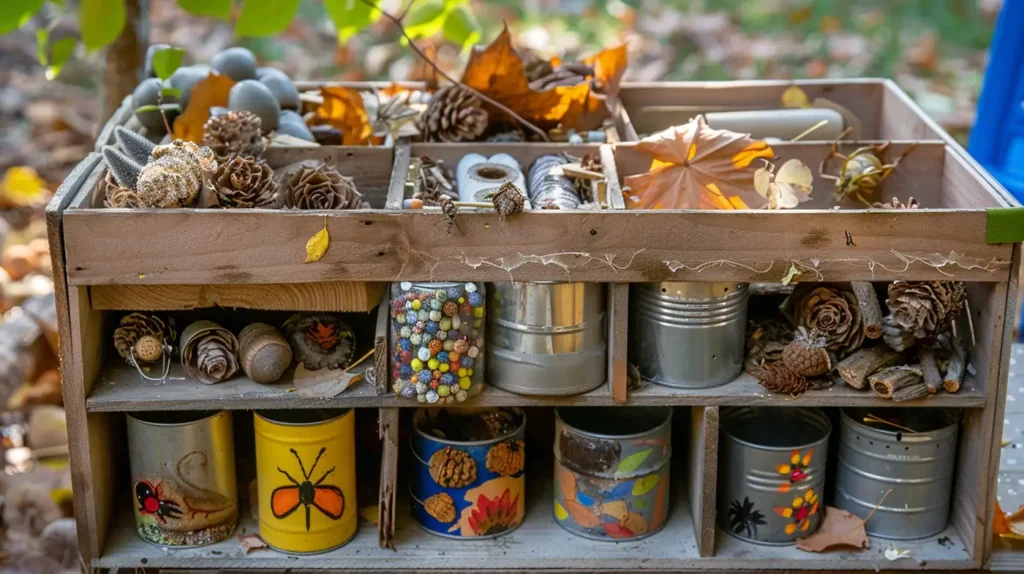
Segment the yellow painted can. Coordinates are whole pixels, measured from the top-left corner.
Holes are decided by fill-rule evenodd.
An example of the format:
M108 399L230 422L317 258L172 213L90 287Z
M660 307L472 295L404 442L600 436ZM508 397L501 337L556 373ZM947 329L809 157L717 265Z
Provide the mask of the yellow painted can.
M354 427L355 414L352 408L344 411L304 410L260 411L254 418L258 492L259 534L269 546L279 551L303 554L325 552L346 544L357 530L356 469Z

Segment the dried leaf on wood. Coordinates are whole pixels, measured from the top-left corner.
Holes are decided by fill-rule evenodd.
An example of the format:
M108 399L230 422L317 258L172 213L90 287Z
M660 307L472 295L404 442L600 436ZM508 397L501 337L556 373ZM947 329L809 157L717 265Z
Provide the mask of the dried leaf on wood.
M330 240L325 217L324 227L308 240L306 247L306 258L304 263L317 262L322 258L328 249Z
M254 550L265 549L269 547L257 532L245 535L237 535L241 548L244 549L246 554Z
M175 119L173 129L174 138L193 142L197 144L202 143L205 125L210 116L210 107L227 107L229 92L236 82L227 76L210 73L208 77L198 82L192 89L187 107L180 116Z
M708 127L703 116L698 116L685 125L673 127L645 138L637 144L636 149L651 155L654 161L649 172L624 178L629 190L623 192L627 207L631 209L747 209L764 207L768 202L755 191L754 178L755 170L750 167L755 158L773 158L775 153L766 142L754 140L747 135Z
M847 511L828 506L825 511L825 517L819 529L813 534L805 538L798 539L796 545L798 549L810 552L820 552L838 546L848 546L856 548L870 548L870 540L866 534L864 527L865 521Z
M812 189L813 177L809 168L798 159L790 159L783 164L776 173L771 163L755 171L754 178L755 190L768 201L767 209L787 209L796 207L801 203L809 200Z
M342 145L367 145L373 130L361 96L358 92L349 88L338 86L322 87L320 92L324 102L317 108L313 121L314 125L329 125L341 131L342 135Z

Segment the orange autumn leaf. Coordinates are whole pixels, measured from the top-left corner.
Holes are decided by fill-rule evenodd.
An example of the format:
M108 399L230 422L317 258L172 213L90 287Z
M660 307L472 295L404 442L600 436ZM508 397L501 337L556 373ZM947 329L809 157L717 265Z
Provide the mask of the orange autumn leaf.
M870 548L870 540L866 534L864 526L866 521L847 511L832 507L826 507L824 519L817 531L808 537L797 539L797 548L809 552L819 552L839 546L844 546L858 548Z
M198 144L202 142L204 131L204 126L210 115L210 108L215 106L224 107L228 106L228 94L236 82L229 77L211 72L208 77L195 84L190 93L188 105L181 115L175 119L173 129L174 138L193 142Z
M372 128L360 94L352 89L339 86L321 87L321 95L324 102L317 108L313 121L315 125L329 125L341 131L342 135L342 145L365 145L369 143L369 139L372 134Z
M1001 508L998 501L996 501L993 529L993 533L997 536L1004 538L1016 540L1024 540L1024 525L1021 521L1024 516L1024 504L1016 512L1009 514L1005 513Z
M594 67L595 77L603 87L603 93L612 94L617 94L620 82L628 64L628 56L626 43L616 47L605 49L592 56L584 59L584 63Z
M701 115L686 124L670 128L641 140L636 146L637 150L652 156L652 168L646 173L625 177L625 185L630 188L622 192L629 209L755 209L764 207L767 201L755 191L754 178L755 171L750 164L757 158L774 158L774 151L763 141L753 140L749 135L709 128Z

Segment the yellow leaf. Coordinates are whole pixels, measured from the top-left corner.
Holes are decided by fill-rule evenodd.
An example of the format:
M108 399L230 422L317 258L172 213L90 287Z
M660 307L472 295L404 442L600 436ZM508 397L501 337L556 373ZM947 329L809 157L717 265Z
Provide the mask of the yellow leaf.
M306 258L304 262L307 263L319 261L324 255L328 249L330 240L327 225L326 217L325 216L323 229L319 231L313 236L309 240L306 245Z
M321 88L322 104L316 111L313 121L315 125L328 124L342 132L342 145L367 145L373 130L361 96L357 91L346 87L334 86Z
M784 91L781 97L782 106L786 108L807 108L811 107L811 103L805 91L797 86L791 86Z
M569 516L567 511L559 502L555 501L554 506L554 511L555 515L558 520L566 520Z
M791 264L786 274L781 281L782 285L788 285L792 282L794 278L800 275L800 271L796 268L795 264Z
M378 506L361 506L358 510L361 517L376 526L378 523Z
M7 169L0 185L0 204L7 203L23 206L39 203L48 192L44 181L32 167L15 166Z

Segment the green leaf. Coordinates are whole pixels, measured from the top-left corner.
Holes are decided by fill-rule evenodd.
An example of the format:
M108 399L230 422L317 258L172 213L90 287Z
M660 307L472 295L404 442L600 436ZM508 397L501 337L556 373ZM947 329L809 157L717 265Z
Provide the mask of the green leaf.
M403 26L410 37L415 38L432 36L442 30L447 10L445 0L422 0L413 4L403 21Z
M471 11L469 5L461 4L451 8L447 14L443 25L442 34L445 39L460 46L464 49L475 44L482 36L482 27Z
M47 66L49 62L48 53L48 49L49 29L41 28L35 31L36 39L36 54L37 62L42 66Z
M190 14L198 16L207 16L226 21L230 19L232 7L232 0L178 0L179 5Z
M161 95L165 97L171 97L178 98L183 94L183 90L181 88L165 87L161 89Z
M63 67L73 53L77 40L73 37L65 37L54 41L50 49L52 55L49 66L45 73L47 79L52 80L59 75Z
M105 47L113 42L120 34L125 24L126 17L124 0L81 0L79 7L79 23L83 42L88 52L92 52Z
M632 491L632 496L640 496L649 492L660 482L660 474L652 474L635 481Z
M649 456L652 452L653 449L649 449L634 453L621 460L616 471L617 475L629 473L635 471Z
M43 6L45 0L4 0L0 2L0 35L8 33L19 28L23 25Z
M300 0L243 0L241 12L235 24L236 35L243 37L257 37L268 36L279 33L287 29L294 17L298 8Z
M339 44L343 43L378 20L381 16L380 10L374 8L362 0L323 0L326 10L337 30Z
M185 50L172 47L159 50L154 53L152 57L152 66L158 78L165 81L179 68L185 55Z

